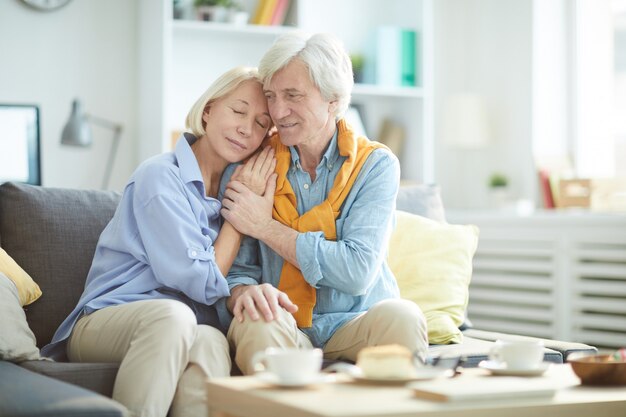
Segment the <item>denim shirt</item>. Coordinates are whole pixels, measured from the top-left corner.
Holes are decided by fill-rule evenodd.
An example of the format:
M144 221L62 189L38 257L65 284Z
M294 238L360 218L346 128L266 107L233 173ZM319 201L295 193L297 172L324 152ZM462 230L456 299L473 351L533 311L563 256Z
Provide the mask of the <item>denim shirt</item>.
M305 280L316 289L316 304L313 311L313 324L311 328L300 328L316 347L323 347L338 328L348 321L364 312L381 300L400 297L395 279L386 262L388 244L394 221L395 203L399 185L400 168L398 160L389 150L382 148L373 151L364 164L346 200L336 221L337 241L326 240L322 231L299 233L296 242L296 256ZM287 176L297 198L297 211L301 215L325 200L346 157L339 156L336 131L316 171L316 180L312 182L308 173L302 169L297 151L291 146L291 164ZM243 284L250 285L269 283L277 288L284 260L266 244L246 236L227 278L230 288ZM227 329L232 319L222 299L216 306L220 321ZM222 188L228 182L234 167L229 166L222 179Z
M84 291L77 305L56 332L50 344L42 348L42 355L64 360L65 343L78 319L83 315L110 306L148 299L174 299L184 302L191 307L199 321L209 320L210 313L205 307L213 304L219 299L229 295L227 281L216 264L213 244L222 225L220 200L205 196L205 187L198 163L190 146L196 140L192 134L178 140L175 151L153 157L139 166L128 183L114 215L99 238L91 268L87 277Z

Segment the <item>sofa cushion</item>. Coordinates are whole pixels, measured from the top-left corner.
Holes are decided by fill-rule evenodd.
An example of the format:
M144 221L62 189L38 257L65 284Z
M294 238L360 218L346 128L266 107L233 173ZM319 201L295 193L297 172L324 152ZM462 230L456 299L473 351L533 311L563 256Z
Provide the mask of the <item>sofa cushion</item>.
M434 220L441 222L445 222L445 213L443 204L440 193L440 186L433 184L408 184L400 187L397 197L395 209L415 214Z
M39 359L40 355L36 345L35 337L28 326L25 314L19 301L17 289L14 283L0 271L0 359L16 362L32 359Z
M20 306L29 305L41 296L41 291L39 287L32 279L8 254L5 250L0 247L0 273L2 273L15 284L18 293Z
M113 215L121 194L114 192L66 189L42 187L13 183L6 183L0 186L0 244L39 285L43 293L42 297L26 310L27 319L40 347L48 343L56 329L75 306L84 288L85 280L91 264L97 241L101 232Z
M129 415L128 410L116 401L82 388L32 372L14 364L0 361L0 412L0 416L25 417L84 417L120 417Z
M468 300L469 286L472 270L472 259L478 243L478 229L471 225L452 225L434 221L409 213L398 211L396 227L390 239L388 260L390 268L396 277L402 298L411 300L420 306L426 317L428 324L429 343L434 344L459 343L463 340L459 326L463 323Z

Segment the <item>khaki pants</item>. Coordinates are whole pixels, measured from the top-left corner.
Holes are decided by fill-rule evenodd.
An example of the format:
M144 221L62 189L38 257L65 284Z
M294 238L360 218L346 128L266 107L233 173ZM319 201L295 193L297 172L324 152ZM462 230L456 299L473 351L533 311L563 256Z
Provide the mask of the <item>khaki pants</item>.
M422 312L414 302L398 299L391 299L377 303L370 310L351 320L339 328L324 347L324 356L328 359L341 359L355 361L358 352L364 347L388 344L401 344L425 359L427 353L428 343L426 320ZM312 343L306 335L298 329L294 317L282 309L279 317L270 323L263 320L253 321L244 314L245 318L242 324L233 319L227 338L235 350L235 362L245 375L255 372L249 364L254 353L269 347L289 347L312 348Z
M170 416L208 416L205 382L207 378L229 376L231 366L228 343L223 335L216 328L197 324L196 318L189 307L180 302L172 300L146 300L104 308L80 319L77 323L68 342L67 353L72 362L120 362L112 397L127 407L133 416L153 416L165 417L170 409Z

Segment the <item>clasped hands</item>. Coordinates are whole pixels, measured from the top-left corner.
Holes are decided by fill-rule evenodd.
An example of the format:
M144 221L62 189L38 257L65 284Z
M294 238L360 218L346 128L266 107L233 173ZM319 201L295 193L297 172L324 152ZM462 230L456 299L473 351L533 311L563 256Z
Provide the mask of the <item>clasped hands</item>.
M221 213L225 220L241 233L259 239L264 231L272 221L272 209L277 176L274 172L276 162L273 149L269 146L254 155L244 164L236 168L226 188L223 200ZM233 288L227 302L227 307L240 323L244 320L244 310L251 319L256 321L262 318L268 322L277 318L279 309L283 308L292 314L299 309L289 298L286 294L268 283L259 285L243 285Z

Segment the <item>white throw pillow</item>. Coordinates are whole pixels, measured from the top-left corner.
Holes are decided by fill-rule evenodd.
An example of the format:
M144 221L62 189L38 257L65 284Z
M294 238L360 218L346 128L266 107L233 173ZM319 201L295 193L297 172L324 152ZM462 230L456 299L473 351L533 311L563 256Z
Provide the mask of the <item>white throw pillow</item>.
M0 272L0 359L15 362L21 362L27 360L37 360L41 359L39 350L36 346L36 340L34 334L28 326L25 313L21 306L16 286L7 276Z

